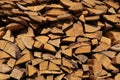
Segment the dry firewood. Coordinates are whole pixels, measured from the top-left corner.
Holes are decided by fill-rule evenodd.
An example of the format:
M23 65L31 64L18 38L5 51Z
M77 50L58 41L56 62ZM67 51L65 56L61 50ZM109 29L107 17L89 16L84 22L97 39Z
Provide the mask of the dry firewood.
M41 74L62 74L64 72L60 71L51 71L47 70L43 70L38 72Z
M111 22L116 23L120 21L119 17L118 19L116 15L103 15L103 16L106 20Z
M39 33L42 34L46 34L50 32L50 28L43 28L41 32Z
M61 80L64 76L66 74L60 74L62 75L58 75L55 79L56 80Z
M30 18L35 21L41 23L39 24L44 24L42 23L46 22L46 18L42 16L33 15L29 15Z
M10 79L10 75L6 74L4 74L0 73L0 78L1 80L5 80Z
M0 30L0 38L3 37L6 32L5 28L3 27L1 27Z
M116 9L120 8L119 7L119 4L113 1L105 1L106 4Z
M49 34L48 37L49 35L50 39L54 39L52 40L57 39L62 37L58 34Z
M63 66L65 66L69 68L74 68L74 67L70 60L66 59L67 58L62 58L62 62Z
M45 44L44 45L44 49L48 51L55 52L56 52L56 48L55 50L54 46L50 45L52 44L47 43Z
M77 42L87 42L91 40L87 38L86 38L78 37L77 40Z
M92 45L97 45L98 44L98 40L96 39L92 39L91 41Z
M46 60L50 60L55 58L52 54L44 53L42 56L43 59Z
M27 65L28 73L29 76L31 76L37 72L37 69L33 66L31 65Z
M54 59L49 60L57 65L61 65L61 59L56 59L58 58Z
M60 69L57 65L51 62L49 62L48 70L55 71L59 71Z
M29 6L25 7L28 9L26 10L35 11L42 11L40 10L44 9L45 5L39 5L35 6Z
M64 49L66 50L62 50L62 54L72 57L72 49Z
M102 53L110 58L114 58L116 54L116 52L112 51L103 51Z
M83 64L82 67L83 71L89 71L89 66L87 64Z
M11 71L13 69L6 64L0 64L0 72L3 73L7 73Z
M111 48L111 50L120 51L120 44L116 44L116 45L111 46L110 50Z
M101 29L102 28L98 26L88 25L90 24L86 24L84 25L85 29L85 32L95 32Z
M114 62L113 60L114 64L120 64L120 53L118 53L114 58Z
M35 39L39 41L44 44L48 42L49 38L50 37L44 36L37 36Z
M85 2L93 6L95 6L95 1L97 0L82 0Z
M114 80L119 80L120 78L120 74L119 73L115 76Z
M38 58L34 58L36 59L31 60L31 62L33 66L37 65L41 62L45 60Z
M23 43L28 49L32 49L34 44L34 41L32 37L29 37L25 36L27 37L22 37L22 39L21 39Z
M38 41L35 41L34 43L34 47L38 49L42 49L43 45L44 44Z
M14 38L10 30L7 30L7 32L5 34L2 38L9 41L14 42Z
M114 8L111 7L108 11L108 12L112 14L116 14L116 10L115 12Z
M24 63L32 59L33 59L33 57L30 51L26 49L25 48L21 54L23 54L23 56L19 58L16 62L16 65Z
M74 71L73 70L68 68L64 66L59 67L64 71L70 74Z
M43 70L43 71L48 69L48 61L44 61L40 63L39 66L39 70Z
M60 44L60 39L55 39L53 40L49 40L48 43L54 46L59 48Z
M21 79L23 76L24 72L21 70L17 69L13 69L10 75L12 77L15 79Z
M87 56L80 54L78 55L74 55L77 59L83 63L84 63L88 60Z
M73 20L73 18L71 14L64 14L57 16L58 20L67 20L65 19Z
M25 47L24 43L23 43L21 38L16 38L16 40L15 40L21 50L24 50L25 48Z
M5 52L0 50L0 56L1 54L0 59L8 58L12 57L10 55Z
M85 21L96 21L100 19L100 17L98 16L88 16L90 17L85 17Z
M10 58L7 63L7 65L11 67L12 69L15 65L16 60L12 58Z
M63 9L63 7L61 5L57 4L49 4L51 5L46 5L45 8L48 9L55 8L59 9Z
M104 13L104 11L98 9L88 8L87 9L88 11L96 15L99 15Z
M79 20L85 23L85 19L84 15L81 15L79 18Z
M69 36L78 36L83 35L83 28L81 23L79 22L77 23L75 23L72 28L66 31L66 35Z
M77 37L69 37L62 39L62 42L75 42L76 38Z
M7 25L6 28L12 31L20 30L24 28L24 26L20 24L16 23L11 23Z
M63 34L63 31L60 29L55 27L51 29L50 32L54 34Z
M51 16L57 16L62 15L67 13L62 9L52 9L48 11L47 10L46 15Z
M53 75L48 75L46 80L54 80Z

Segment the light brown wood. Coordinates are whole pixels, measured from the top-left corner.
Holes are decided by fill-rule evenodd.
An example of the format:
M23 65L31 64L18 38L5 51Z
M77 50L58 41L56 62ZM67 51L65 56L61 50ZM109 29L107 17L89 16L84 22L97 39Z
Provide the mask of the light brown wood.
M93 45L97 45L98 44L98 40L97 39L93 39L91 40L92 44Z
M10 58L7 63L7 65L11 67L12 69L15 65L16 60L12 58Z
M52 60L49 60L57 65L61 65L62 61L61 63L61 59L50 59Z
M25 36L27 37L22 37L22 40L24 44L28 49L32 49L34 44L34 41L32 37L29 37Z
M21 79L23 76L24 72L18 69L13 69L10 75L12 77L15 79Z
M66 58L62 58L62 62L63 66L65 66L69 68L74 68L74 67L71 62L67 59Z
M18 23L11 23L7 25L6 28L10 30L10 31L14 31L23 29L24 27L24 26Z
M40 58L42 57L42 52L36 52L38 51L34 52L34 56Z
M49 38L50 37L44 36L37 36L35 39L39 41L44 44L48 42Z
M49 62L48 70L55 71L59 71L60 69L57 65L51 62Z
M113 79L118 80L120 79L120 74L118 73L115 77L115 78Z
M55 47L50 44L46 43L44 46L44 49L52 52L56 52L56 49L54 48Z
M39 70L43 70L43 71L48 69L48 61L44 61L40 63L39 66Z
M3 73L7 73L11 71L13 69L6 64L0 64L0 72Z
M10 78L10 75L6 74L4 74L0 73L0 79L2 80L6 80Z
M115 23L119 22L119 20L116 15L104 15L103 17L108 21Z
M28 65L27 67L28 71L28 75L30 76L34 75L37 71L37 69L33 66L32 65Z
M3 39L13 42L14 42L14 38L10 30L7 30L6 34L3 36Z
M72 57L72 49L64 49L66 50L62 50L62 54L66 55L70 57Z
M12 57L10 55L5 52L0 50L0 59L8 58Z
M53 75L48 75L46 80L54 80Z
M77 22L79 23L75 23L72 28L66 31L66 35L69 36L78 36L83 35L83 28L81 22Z
M89 66L87 64L83 64L82 67L83 71L89 71Z
M100 19L100 17L98 16L92 16L88 17L85 17L85 20L88 21L96 21Z
M54 46L59 48L60 46L60 39L55 39L53 40L49 40L48 43Z
M63 31L60 29L56 27L53 28L49 31L54 34L63 34Z
M25 48L25 46L22 40L22 38L16 38L15 40L21 50L24 50Z
M33 46L38 49L42 49L43 45L44 44L39 41L35 41Z
M48 9L51 8L63 9L63 7L61 5L57 4L49 4L51 5L47 5L44 7Z
M44 9L45 5L39 5L35 6L29 6L25 7L28 9L26 10L35 11L42 11L40 10Z
M56 80L61 80L64 76L66 74L60 74L62 75L58 75L55 79Z

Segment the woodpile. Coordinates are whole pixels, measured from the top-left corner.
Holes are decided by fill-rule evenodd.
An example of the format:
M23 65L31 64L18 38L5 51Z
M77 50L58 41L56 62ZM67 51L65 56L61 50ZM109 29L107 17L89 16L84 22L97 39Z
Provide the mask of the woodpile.
M0 0L0 80L120 80L120 4L119 0Z

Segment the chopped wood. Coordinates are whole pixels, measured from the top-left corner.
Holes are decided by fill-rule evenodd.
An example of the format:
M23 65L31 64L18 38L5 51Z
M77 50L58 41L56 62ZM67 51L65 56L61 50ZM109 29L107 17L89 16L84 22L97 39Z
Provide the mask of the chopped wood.
M13 79L20 80L74 80L119 80L119 76L120 70L119 71L120 59L120 29L119 31L120 25L120 0L0 0L0 58L0 80L9 80Z
M24 73L24 72L18 69L13 69L10 75L12 77L15 79L21 79Z
M0 72L3 73L7 73L11 71L13 69L6 64L0 64Z

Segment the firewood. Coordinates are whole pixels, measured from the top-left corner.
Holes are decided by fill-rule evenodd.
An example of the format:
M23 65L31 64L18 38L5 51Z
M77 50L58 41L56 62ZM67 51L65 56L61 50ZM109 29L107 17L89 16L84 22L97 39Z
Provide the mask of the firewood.
M62 62L63 66L65 66L69 68L74 68L74 67L71 62L67 59L66 58L62 58Z
M36 58L32 60L31 61L31 62L33 66L37 65L41 62L45 60L38 58L40 59Z
M35 39L39 41L44 44L47 42L48 42L49 38L50 37L44 36L37 36Z
M48 70L55 71L53 70L58 71L61 69L57 66L57 65L51 62L49 62Z
M22 40L24 44L28 49L32 49L34 44L34 41L32 37L26 37L28 36L24 37L23 36Z
M84 26L85 28L85 32L95 32L99 30L100 30L101 27L97 26L89 25L90 24L85 24Z
M119 22L119 20L116 15L104 15L103 17L108 21L115 23Z
M93 39L91 40L92 44L93 45L97 45L98 44L98 40L97 39Z
M61 66L61 69L66 72L70 74L74 71L68 68L63 66Z
M56 64L57 65L61 65L61 59L51 59L50 61Z
M9 24L5 27L8 29L12 31L14 31L19 30L24 28L24 26L20 24L16 23L12 23L10 24Z
M120 57L120 53L119 52L115 58L115 59L114 63L119 64L120 64L120 59L119 61Z
M89 12L90 12L94 14L99 15L104 13L104 11L96 9L91 8L87 8Z
M40 63L39 66L39 70L43 70L43 71L48 69L48 61L44 61Z
M53 40L49 40L48 43L54 46L59 48L60 44L60 39L55 39Z
M87 64L84 64L82 65L83 71L89 71L89 66Z
M62 50L62 54L66 55L71 57L72 55L72 49L64 49L66 50Z
M77 37L69 37L62 39L62 42L75 42L76 38Z
M12 58L10 58L7 63L7 65L11 67L12 69L15 65L16 60Z
M83 35L83 28L81 23L79 22L77 23L75 23L72 28L66 31L66 35L69 36L78 36Z
M81 15L79 18L79 20L85 23L85 19L84 15Z
M0 37L3 37L5 35L6 31L4 27L1 27L0 30Z
M37 72L37 70L34 66L30 65L27 66L28 70L28 75L31 76Z
M57 16L58 20L64 20L68 19L73 20L73 18L71 14L65 14Z
M0 50L0 55L1 53L0 59L8 58L12 57L10 55L5 52Z
M54 48L55 47L50 44L46 43L44 46L44 49L52 52L56 52L56 49Z
M42 52L34 52L34 56L40 58L42 57Z
M56 58L51 54L45 53L47 54L43 54L42 57L44 60L50 60Z
M103 51L102 53L109 57L110 58L114 58L116 54L116 52L112 51Z
M14 42L14 38L10 30L7 30L6 34L3 36L3 39L13 42Z
M40 74L62 74L64 72L60 71L51 71L47 70L44 70L40 71Z
M42 11L40 10L44 9L45 5L39 5L35 6L29 6L25 7L28 9L26 10L37 11Z
M46 5L45 8L49 9L54 8L63 9L63 7L61 5L57 4L49 4L51 5Z
M49 34L48 37L49 35L50 39L55 39L60 38L62 37L58 34Z
M110 13L115 14L117 12L114 10L115 9L111 7L108 11Z
M85 20L88 21L95 21L100 19L100 17L98 16L92 16L88 17L85 17Z
M55 27L51 29L50 32L54 34L63 34L63 31L60 29Z
M115 77L114 79L117 80L119 80L120 76L119 72Z
M25 46L22 40L22 38L16 38L15 40L21 50L24 50L25 48Z
M78 55L74 55L75 57L83 63L85 63L88 59L89 58L84 55L80 54Z
M53 77L53 75L48 75L46 80L54 80Z
M10 75L6 74L4 74L0 73L0 78L1 80L5 80L10 78Z
M61 80L64 76L66 74L62 74L58 76L54 79L57 80Z
M64 30L70 27L73 23L72 21L68 22L67 22L63 24L62 29L63 30Z
M0 64L0 72L2 73L6 73L11 71L13 69L6 64Z
M10 75L12 77L15 79L21 79L24 73L24 72L18 69L13 69Z
M33 46L38 49L42 49L43 45L41 42L37 41L35 41Z
M120 48L120 44L116 44L116 45L111 46L110 50L111 48L111 50L120 51L119 46Z

